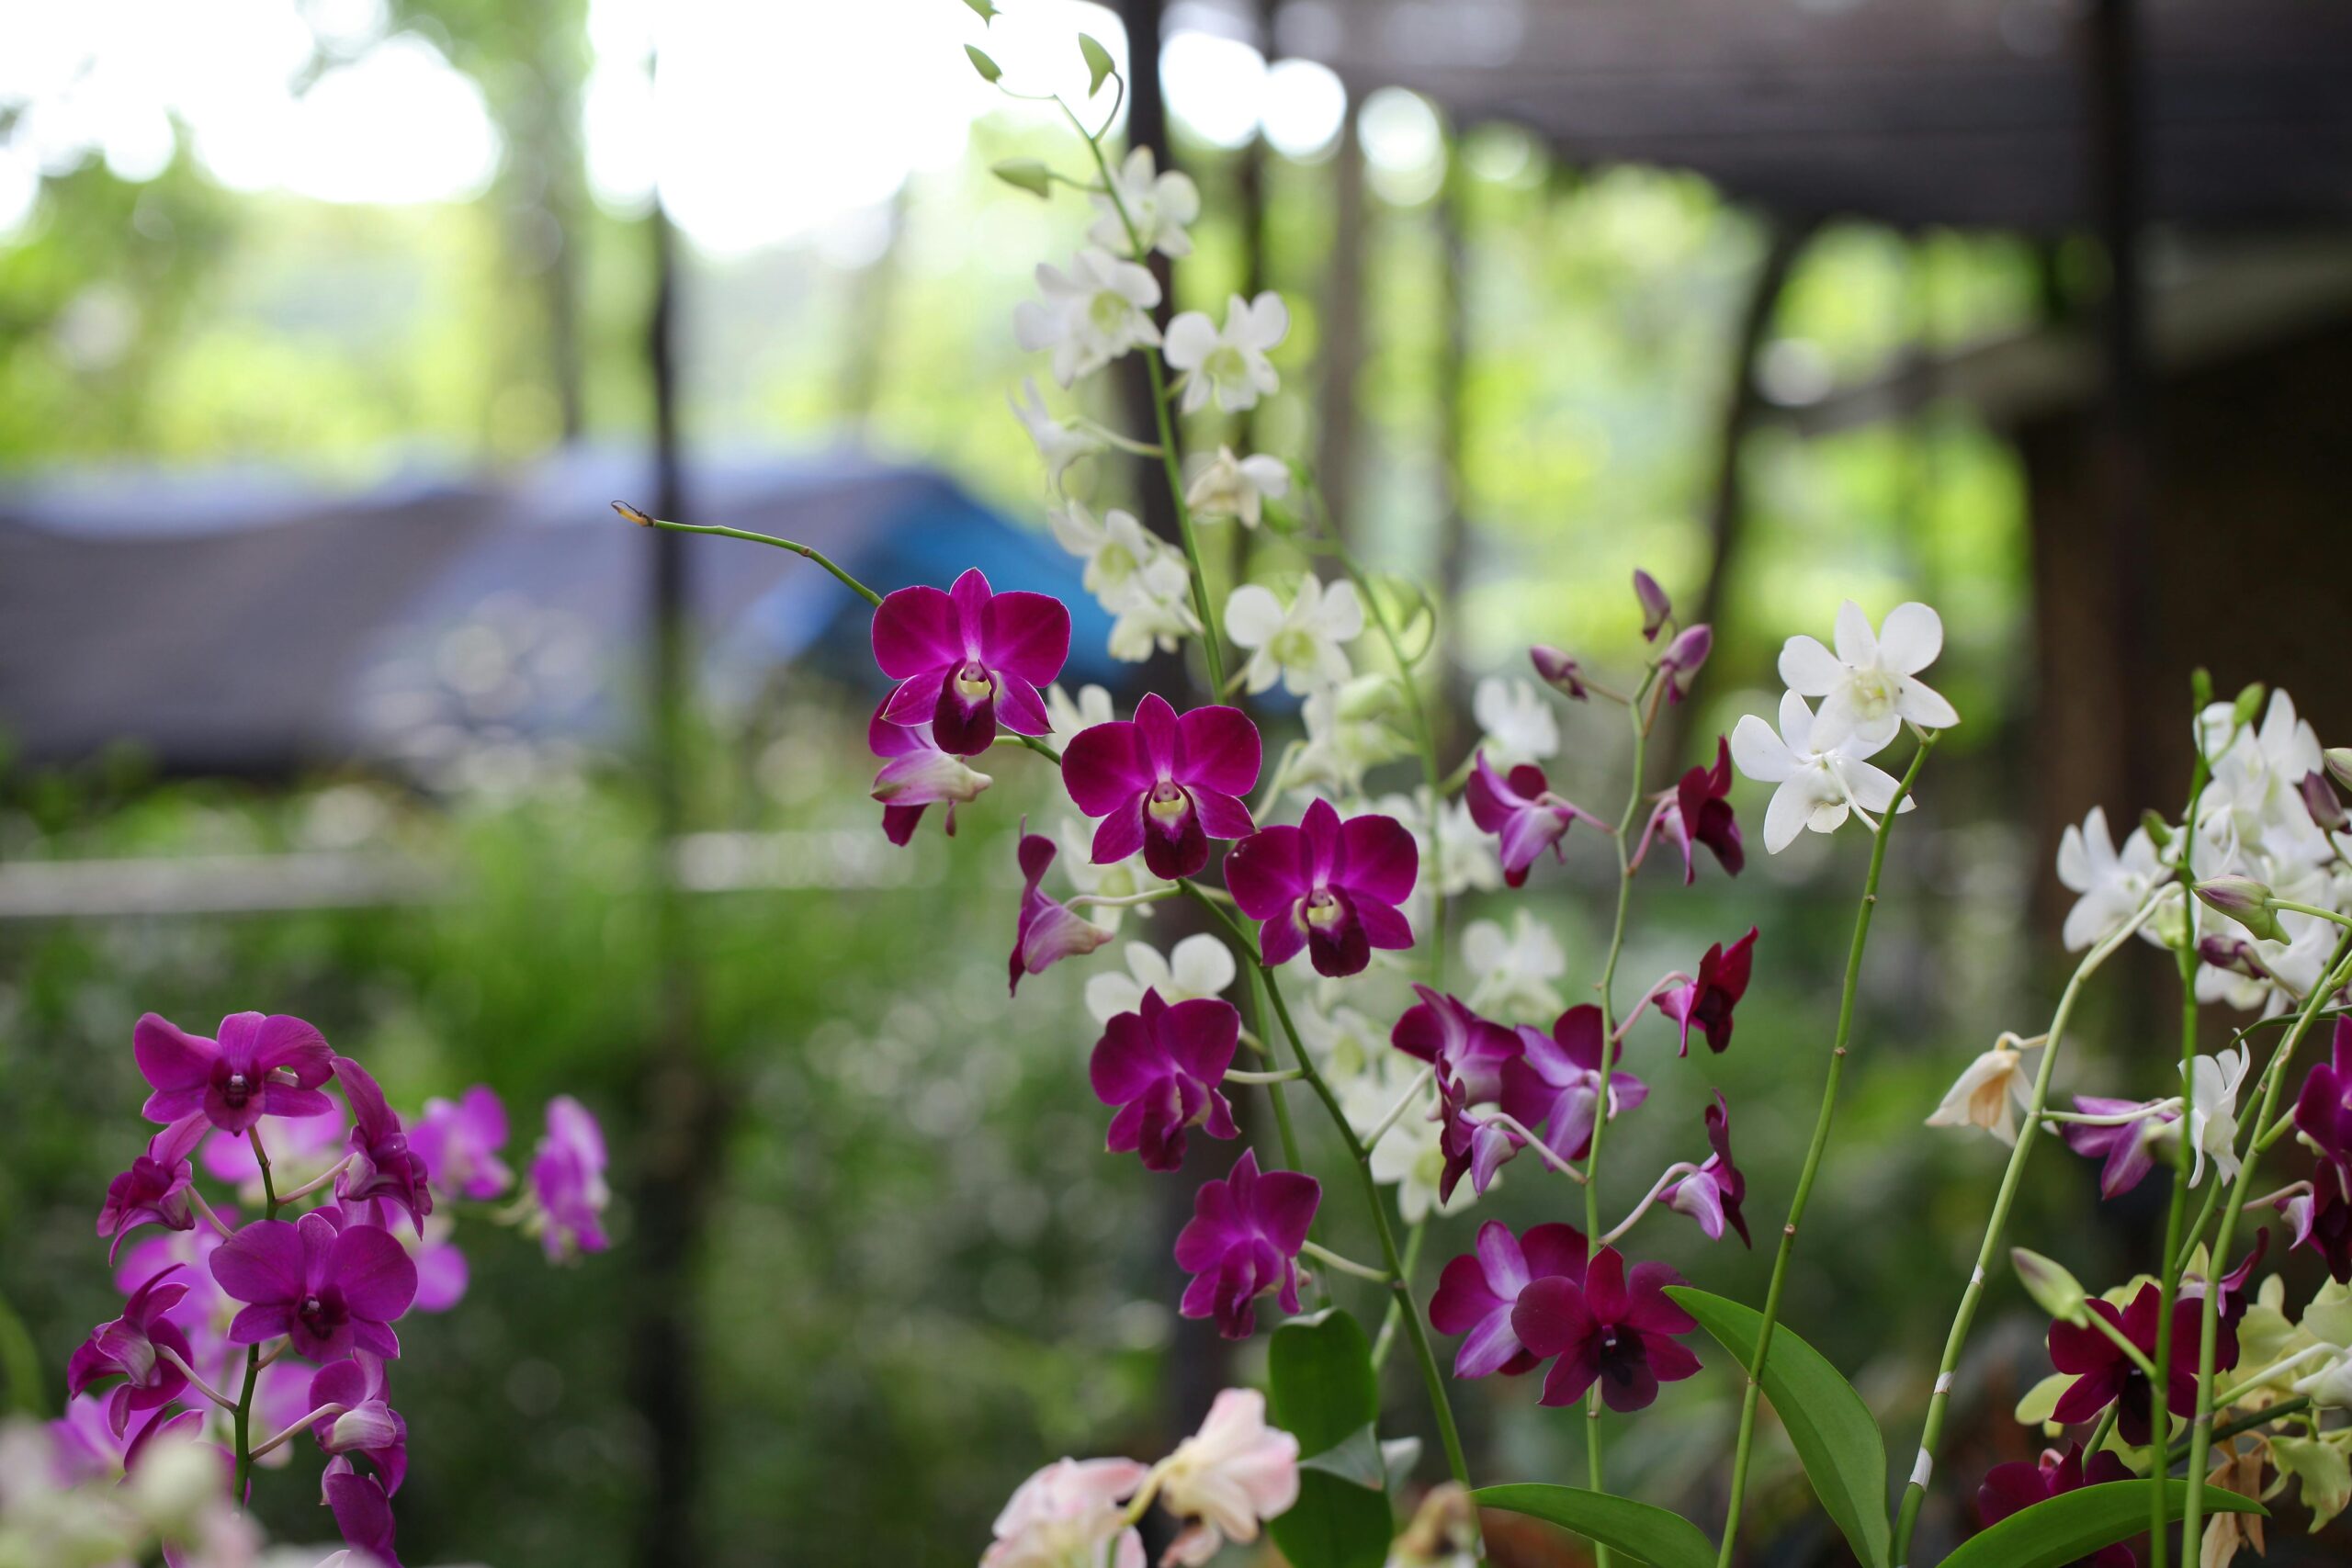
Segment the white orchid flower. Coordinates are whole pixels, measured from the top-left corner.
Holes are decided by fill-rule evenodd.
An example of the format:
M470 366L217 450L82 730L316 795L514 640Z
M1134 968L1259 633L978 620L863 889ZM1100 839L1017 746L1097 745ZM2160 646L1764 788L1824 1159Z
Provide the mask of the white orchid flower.
M1035 274L1044 299L1021 302L1014 310L1015 339L1024 352L1052 351L1051 374L1065 388L1139 345L1160 344L1160 333L1150 313L1161 300L1160 286L1148 268L1091 246L1075 254L1068 272L1041 263Z
M1110 178L1112 195L1098 193L1091 197L1097 215L1088 235L1094 243L1116 254L1128 254L1139 240L1141 254L1156 251L1173 259L1190 255L1193 248L1186 227L1199 216L1201 203L1197 186L1180 170L1159 175L1151 148L1137 145Z
M2086 950L2115 931L2141 909L2153 891L2171 879L2172 869L2163 863L2154 842L2144 827L2135 828L2118 852L2102 807L2093 807L2081 827L2065 828L2057 857L2057 873L2062 884L2080 896L2064 921L2063 939L2068 951Z
M1279 378L1266 355L1286 337L1289 322L1287 309L1278 294L1267 290L1250 302L1237 295L1230 297L1223 328L1214 326L1205 312L1183 311L1170 323L1164 354L1169 367L1182 373L1182 411L1190 414L1208 405L1213 395L1219 408L1230 413L1248 410L1279 389Z
M1750 779L1778 785L1765 814L1765 843L1769 852L1778 853L1807 828L1816 832L1832 833L1853 813L1861 813L1865 821L1889 807L1899 787L1898 780L1849 748L1862 744L1851 737L1826 750L1817 747L1815 716L1802 696L1792 690L1781 697L1779 734L1756 715L1742 716L1730 737L1733 756L1742 773ZM1901 810L1913 810L1917 800L1905 795Z
M1246 527L1255 528L1262 518L1262 501L1287 496L1292 475L1281 459L1261 454L1238 458L1229 446L1221 446L1214 456L1197 455L1188 460L1186 504L1197 520L1231 516Z
M1558 753L1559 733L1553 708L1531 681L1487 675L1476 683L1472 710L1485 736L1482 749L1493 766L1503 771L1520 763L1544 761Z
M1049 414L1034 378L1023 378L1022 397L1008 396L1009 403L1048 467L1048 483L1059 492L1068 468L1078 459L1102 451L1107 445L1101 438Z
M1939 656L1942 639L1941 621L1933 608L1915 602L1897 605L1885 618L1883 635L1874 633L1867 616L1850 599L1841 605L1835 626L1835 653L1809 635L1790 637L1780 656L1779 668L1783 682L1797 694L1823 699L1814 729L1814 744L1827 750L1853 738L1860 742L1857 755L1867 757L1893 740L1905 719L1926 729L1950 728L1960 717L1947 700L1914 677Z
M1285 607L1271 590L1258 584L1245 584L1233 590L1226 607L1226 630L1236 645L1252 651L1245 670L1245 685L1251 694L1265 692L1280 680L1286 691L1301 695L1347 681L1352 670L1343 646L1363 634L1365 625L1364 609L1352 583L1343 581L1327 587L1311 574L1303 579L1294 600Z
M1156 989L1166 1003L1219 996L1233 983L1237 973L1234 959L1224 942L1210 933L1197 933L1182 938L1166 956L1146 942L1129 942L1125 949L1127 972L1099 972L1090 976L1083 990L1086 1006L1098 1023L1121 1014L1138 1011L1145 991Z

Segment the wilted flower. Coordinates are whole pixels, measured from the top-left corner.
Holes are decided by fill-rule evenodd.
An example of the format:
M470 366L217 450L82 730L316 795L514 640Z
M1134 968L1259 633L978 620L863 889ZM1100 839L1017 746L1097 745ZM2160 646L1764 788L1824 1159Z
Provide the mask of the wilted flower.
M1069 653L1070 624L1068 609L1052 596L1018 591L997 593L978 568L959 575L950 592L918 584L887 595L874 615L871 646L882 672L900 683L883 712L895 724L930 724L935 744L958 756L977 754L992 744L999 723L1019 735L1042 736L1051 728L1039 688L1056 680Z
M1834 653L1811 636L1793 636L1785 642L1778 665L1781 678L1794 694L1823 699L1813 730L1813 745L1832 751L1851 737L1860 743L1860 755L1866 756L1891 741L1906 720L1925 729L1942 729L1959 723L1959 717L1947 700L1915 678L1939 655L1942 637L1941 621L1933 609L1918 602L1900 604L1887 614L1882 635L1874 634L1867 615L1850 600L1842 604L1836 621Z
M1097 215L1088 233L1094 243L1113 252L1125 252L1135 246L1143 254L1155 250L1173 259L1192 254L1192 243L1185 229L1200 213L1200 197L1195 184L1182 171L1157 172L1151 147L1138 144L1111 176L1109 192L1091 197Z
M1258 729L1239 710L1226 706L1201 706L1180 716L1156 693L1145 695L1132 721L1115 721L1091 728L1073 739L1063 759L1062 777L1071 798L1087 816L1101 818L1091 855L1096 864L1116 863L1140 851L1153 874L1170 879L1194 875L1207 863L1209 838L1233 840L1248 836L1256 827L1241 797L1256 784L1262 758Z
M1033 378L1023 378L1022 398L1008 397L1008 402L1047 465L1049 483L1058 491L1068 468L1078 459L1102 451L1106 445L1101 438L1049 413Z
M1413 945L1411 927L1397 908L1410 895L1418 874L1418 852L1410 834L1391 817L1363 814L1342 821L1329 802L1318 798L1308 807L1299 826L1279 825L1262 829L1237 844L1224 863L1228 889L1244 915L1261 921L1260 943L1264 963L1282 964L1306 947L1317 973L1338 978L1364 969L1372 949L1402 950Z
M1673 1269L1658 1262L1636 1264L1628 1277L1621 1254L1604 1246L1590 1256L1581 1282L1559 1276L1532 1280L1521 1292L1512 1312L1512 1327L1521 1344L1536 1359L1560 1358L1546 1376L1539 1404L1554 1406L1575 1404L1598 1382L1606 1406L1622 1414L1645 1407L1655 1400L1660 1383L1688 1378L1700 1371L1699 1358L1671 1337L1695 1331L1697 1323L1663 1293L1666 1287L1684 1282Z
M1044 299L1021 302L1014 311L1015 340L1024 352L1052 351L1051 374L1065 388L1139 345L1160 344L1160 333L1150 313L1162 299L1159 285L1148 267L1117 257L1102 248L1086 247L1075 253L1068 272L1041 262L1035 274Z
M2153 1167L2153 1138L2178 1116L2177 1101L2136 1101L2075 1095L2075 1111L2086 1115L2123 1119L2107 1125L2067 1123L2063 1130L2067 1145L2079 1155L2105 1160L2100 1185L2102 1198L2111 1199L2134 1188Z
M1042 891L1041 882L1058 852L1051 840L1027 831L1023 821L1017 852L1024 881L1013 945L1009 959L1009 992L1016 994L1023 975L1038 973L1063 958L1091 953L1113 937L1112 931L1087 920Z
M1195 1194L1195 1214L1176 1238L1175 1261L1194 1277L1183 1295L1180 1310L1186 1318L1214 1317L1226 1338L1247 1338L1254 1329L1256 1296L1272 1291L1285 1314L1299 1311L1296 1258L1319 1202L1320 1184L1310 1176L1280 1170L1260 1173L1254 1151L1245 1150L1227 1179L1205 1181Z
M1504 767L1554 757L1559 748L1559 733L1553 711L1530 682L1488 675L1479 682L1474 694L1474 713L1485 738L1479 750Z
M1525 1025L1515 1031L1520 1051L1502 1066L1501 1102L1506 1112L1523 1125L1541 1134L1545 1146L1560 1159L1573 1161L1585 1157L1599 1114L1605 1031L1600 1008L1583 1003L1561 1012L1548 1034ZM1614 1066L1609 1073L1608 1116L1611 1119L1644 1103L1646 1085L1631 1074Z
M1261 523L1264 500L1280 500L1289 493L1291 472L1282 459L1262 454L1238 458L1230 446L1220 446L1216 455L1197 455L1189 459L1185 504L1198 521L1227 516L1252 529Z
M1464 789L1464 801L1475 824L1499 839L1498 857L1505 882L1513 888L1523 885L1535 860L1547 848L1561 860L1560 842L1575 820L1581 819L1600 825L1600 819L1551 791L1543 770L1532 763L1513 767L1507 776L1498 774L1480 751Z
M405 1420L390 1406L384 1360L375 1354L359 1349L348 1359L332 1363L314 1375L309 1385L308 1409L319 1410L340 1405L340 1411L321 1416L311 1427L322 1450L331 1455L361 1454L376 1468L387 1496L399 1492L407 1466Z
M1975 1126L1983 1128L2007 1145L2014 1146L2017 1137L2016 1110L2030 1106L2031 1091L2021 1052L2005 1040L1977 1057L1962 1073L1925 1123L1931 1126Z
M1158 1467L1159 1501L1172 1515L1190 1521L1160 1560L1192 1565L1204 1564L1226 1540L1247 1543L1258 1538L1260 1522L1284 1514L1297 1501L1299 1445L1295 1436L1267 1426L1265 1395L1250 1389L1227 1389L1217 1393L1198 1432L1186 1439Z
M1108 1130L1106 1146L1112 1152L1139 1152L1146 1169L1171 1172L1182 1166L1187 1128L1199 1124L1212 1138L1229 1139L1239 1136L1229 1106L1219 1089L1238 1044L1238 1013L1230 1004L1215 998L1187 999L1170 1006L1155 989L1144 992L1138 1010L1112 1017L1092 1053L1089 1074L1095 1092L1103 1104L1120 1107Z
M189 1156L211 1129L207 1114L199 1111L191 1112L153 1134L145 1152L135 1157L129 1169L111 1179L96 1224L96 1235L115 1239L107 1256L110 1265L130 1232L151 1224L179 1231L190 1230L196 1222L188 1194L193 1174Z
M1146 942L1128 942L1124 949L1127 973L1105 972L1089 976L1084 992L1087 1008L1097 1022L1106 1022L1116 1014L1137 1011L1146 990L1157 990L1168 1003L1220 995L1234 980L1238 972L1229 948L1215 935L1199 931L1180 940L1166 956Z
M1782 694L1777 733L1756 715L1742 715L1731 736L1732 753L1741 772L1751 779L1778 785L1765 815L1764 832L1767 851L1778 854L1805 829L1828 834L1843 824L1850 811L1884 812L1901 786L1894 777L1863 759L1879 749L1849 735L1833 745L1822 740L1815 718L1801 695L1792 691ZM1905 795L1901 810L1914 809L1916 798Z
M2066 917L2062 936L2069 952L2088 948L2111 934L2140 910L2154 889L2170 878L2170 869L2162 863L2155 843L2145 827L2135 828L2118 853L2103 807L2093 807L2079 829L2070 825L2064 829L2057 859L2057 873L2062 884L2080 896Z
M1455 1377L1468 1379L1494 1374L1519 1375L1538 1365L1540 1358L1522 1345L1511 1323L1513 1309L1527 1286L1535 1280L1555 1277L1582 1284L1589 1249L1586 1236L1571 1225L1556 1223L1535 1225L1517 1238L1498 1220L1481 1225L1473 1253L1449 1261L1429 1303L1430 1322L1440 1333L1464 1336L1453 1367Z
M347 1058L336 1058L335 1070L354 1115L348 1162L334 1184L337 1196L347 1204L380 1200L404 1209L421 1236L424 1219L433 1209L424 1162L410 1148L400 1119L390 1108L378 1084L358 1064Z
M1694 1218L1710 1240L1720 1239L1727 1222L1747 1246L1753 1245L1740 1208L1746 1193L1745 1179L1733 1161L1729 1145L1727 1103L1719 1090L1703 1116L1712 1153L1690 1175L1681 1178L1662 1191L1659 1198L1671 1209Z
M1679 1032L1679 1055L1687 1055L1689 1036L1694 1023L1702 1030L1711 1051L1720 1054L1732 1043L1735 1010L1750 981L1753 948L1759 932L1753 927L1726 949L1722 943L1712 944L1702 956L1696 978L1660 994L1656 1004L1661 1012L1677 1022Z
M118 1376L125 1380L107 1396L107 1419L114 1437L122 1438L133 1415L164 1406L178 1399L187 1387L187 1378L165 1352L186 1362L193 1358L187 1338L170 1314L188 1291L187 1284L173 1278L179 1271L175 1265L158 1273L133 1290L119 1316L94 1328L88 1339L73 1353L66 1371L68 1397L78 1397L97 1382Z
M1268 690L1280 679L1286 691L1300 695L1349 680L1352 669L1342 646L1362 635L1365 626L1363 606L1351 581L1341 581L1327 587L1310 573L1301 580L1295 598L1287 607L1265 586L1248 582L1231 591L1225 611L1226 631L1238 647L1252 650L1244 671L1245 689L1253 694Z
M1719 736L1717 758L1712 767L1695 766L1685 772L1675 789L1661 794L1629 863L1636 869L1643 863L1654 839L1662 836L1680 851L1686 868L1686 886L1695 883L1695 846L1702 845L1711 851L1727 874L1737 875L1744 866L1744 850L1739 827L1727 797L1731 787L1732 767L1728 741Z
M488 1201L503 1195L513 1183L513 1174L499 1156L509 1138L506 1112L495 1091L483 1084L469 1088L458 1102L438 1097L428 1099L408 1141L412 1152L423 1162L428 1181L440 1191L475 1201Z
M1164 356L1170 368L1180 372L1181 411L1189 414L1207 406L1213 395L1218 407L1228 413L1246 411L1279 389L1279 378L1266 355L1285 338L1289 323L1287 309L1278 294L1269 290L1246 302L1238 294L1229 298L1224 326L1217 328L1203 311L1185 311L1173 318L1168 328Z
M1079 1461L1067 1457L1035 1472L1016 1490L992 1526L993 1541L981 1557L981 1568L1145 1568L1146 1555L1139 1533L1125 1522L1122 1503L1143 1483L1148 1472L1145 1465L1123 1458Z
M571 1096L557 1096L547 1106L545 1134L535 1153L528 1173L535 1208L534 1220L548 1258L557 1260L575 1251L603 1251L609 1245L601 1219L610 1199L605 1177L606 1149L601 1128L593 1113Z
M1988 1472L1977 1493L1976 1506L1981 1523L1986 1528L2052 1497L2094 1484L2132 1480L2132 1472L2120 1456L2106 1450L2094 1454L2086 1464L2079 1443L2071 1443L2064 1450L2045 1450L2037 1464L2016 1461L1997 1465ZM2137 1557L2128 1546L2116 1543L2098 1549L2079 1561L2075 1568L2136 1568Z
M243 1012L223 1018L217 1040L190 1035L154 1013L144 1014L134 1028L134 1051L141 1071L153 1089L141 1110L150 1121L169 1124L200 1110L215 1128L242 1138L263 1116L306 1117L328 1113L334 1104L318 1088L332 1077L333 1052L316 1028L291 1016Z
M209 1268L224 1292L247 1304L228 1330L232 1344L254 1345L281 1335L289 1336L295 1353L320 1363L341 1359L358 1348L390 1359L400 1355L399 1339L390 1325L409 1309L416 1292L416 1268L397 1239L378 1226L350 1222L331 1207L304 1213L297 1222L259 1220L242 1228L213 1253Z

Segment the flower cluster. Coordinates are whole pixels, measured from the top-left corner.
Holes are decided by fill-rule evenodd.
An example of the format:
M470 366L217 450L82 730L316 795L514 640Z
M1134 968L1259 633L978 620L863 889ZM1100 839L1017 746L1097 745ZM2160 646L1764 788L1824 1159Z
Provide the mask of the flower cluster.
M510 1126L501 1100L484 1085L405 1118L392 1109L374 1077L300 1018L232 1013L207 1038L149 1013L134 1028L133 1053L151 1090L141 1112L160 1128L108 1188L96 1222L126 1297L118 1315L95 1328L68 1363L69 1410L53 1430L58 1450L79 1455L66 1476L143 1474L177 1444L205 1452L203 1471L222 1504L246 1495L254 1468L283 1466L307 1438L325 1460L321 1489L355 1562L398 1568L390 1501L406 1475L408 1427L392 1404L390 1370L402 1351L398 1325L413 1312L446 1312L466 1294L468 1262L455 1241L451 1210L494 1204L486 1216L539 1236L550 1258L605 1248L605 1153L595 1118L568 1096L548 1106L546 1131L519 1182L504 1158ZM220 1510L205 1508L157 1527L175 1562L209 1561Z

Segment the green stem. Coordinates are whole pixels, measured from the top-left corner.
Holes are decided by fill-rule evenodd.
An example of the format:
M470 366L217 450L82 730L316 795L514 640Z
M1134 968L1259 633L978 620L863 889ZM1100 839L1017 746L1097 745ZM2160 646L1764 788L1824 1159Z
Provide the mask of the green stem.
M2212 1434L2213 1440L2222 1440L2293 1416L2310 1407L2311 1401L2305 1396L2297 1395L2278 1402L2215 1428ZM2186 1440L2166 1455L2166 1468L2181 1463L2191 1453L2191 1444Z
M254 1456L251 1442L250 1425L254 1398L263 1359L260 1345L248 1346L243 1387L232 1413L233 1452L235 1459L234 1495L238 1507L246 1506ZM271 1163L255 1127L248 1130L248 1139L257 1162L266 1199L266 1218L276 1220L281 1203L275 1188Z
M1372 1352L1372 1363L1376 1372L1384 1365L1395 1339L1402 1313L1397 1299L1392 1295ZM1408 1227L1404 1257L1405 1277L1408 1281L1415 1278L1429 1227L1429 1215L1425 1213Z
M623 502L613 502L614 511L639 525L682 533L725 537L769 546L788 551L816 563L871 605L879 608L883 597L814 547L777 536L722 526L690 525L658 519Z
M2296 1021L2266 1069L2262 1108L2249 1124L2258 1128L2268 1123L2276 1109L2288 1066L2327 999L2346 983L2346 953L2352 953L2352 932L2347 932L2304 1002ZM2196 1411L2189 1436L2189 1476L2201 1477L2212 1436L2213 1382L2217 1347L2219 1288L2208 1288L2201 1299ZM2237 1219L2260 1162L2250 1149L2222 1205L2208 1270L2217 1279L2226 1267ZM2183 1522L2183 1563L2187 1563L2199 1539L2202 1513L2201 1486L2191 1486Z
M2049 1029L2029 1107L2001 1181L1969 1281L1964 1288L1948 1336L1929 1400L1917 1460L1903 1495L1891 1556L1897 1568L1904 1566L1940 1436L1953 1377L2000 1245L2026 1164L2040 1132L2054 1066L2064 1043L2065 1031L2088 978L2151 918L2161 899L2161 893L2144 903L2133 916L2086 953L2062 994Z
M2116 1401L2103 1413L2095 1426L2088 1442L2083 1451L2085 1460L2101 1450L2107 1442L2120 1416L2120 1401Z
M1876 906L1889 837L1937 737L1925 732L1873 834L1868 868L1849 948L1829 1064L1815 1127L1774 1258L1755 1349L1747 1363L1725 1520L1718 1558L1718 1568L1728 1568L1735 1552L1760 1396L1760 1380L1777 1325L1788 1273L1804 1211L1829 1140L1851 1033L1862 962Z

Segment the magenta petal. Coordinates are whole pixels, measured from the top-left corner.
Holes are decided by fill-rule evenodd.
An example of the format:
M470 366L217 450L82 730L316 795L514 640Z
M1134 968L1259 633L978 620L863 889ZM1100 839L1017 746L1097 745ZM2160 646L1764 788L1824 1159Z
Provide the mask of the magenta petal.
M1315 1178L1299 1173L1277 1170L1265 1173L1260 1179L1258 1189L1258 1211L1267 1236L1286 1258L1296 1254L1305 1240L1320 1199L1320 1184Z
M1407 918L1397 909L1368 898L1355 903L1355 914L1370 947L1392 951L1408 949L1414 945L1414 936Z
M1401 904L1412 892L1418 871L1418 850L1410 832L1390 816L1370 815L1350 818L1340 829L1345 849L1345 881L1350 887L1384 904Z
M305 1286L304 1256L301 1241L294 1225L283 1221L257 1221L242 1228L212 1252L209 1262L210 1272L222 1290L233 1299L254 1303L292 1301L301 1294Z
M1208 837L1222 840L1238 840L1247 837L1255 830L1255 824L1245 804L1234 796L1204 785L1194 784L1189 789L1203 829Z
M134 1027L134 1055L143 1077L158 1091L198 1089L207 1082L216 1052L213 1042L192 1036L153 1012L141 1016Z
M288 1333L292 1320L292 1307L288 1302L267 1302L245 1307L235 1315L227 1333L232 1344L256 1344Z
M469 1284L469 1267L462 1251L457 1246L446 1243L426 1247L416 1259L417 1288L413 1303L415 1311L437 1313L452 1309L464 1296Z
M1254 919L1268 920L1279 914L1287 916L1292 905L1308 890L1306 835L1299 827L1276 826L1262 829L1240 841L1224 862L1227 888L1244 914ZM1298 951L1295 940L1289 944L1288 953ZM1268 953L1268 962L1280 962Z
M1342 881L1348 854L1340 820L1334 807L1327 800L1317 797L1306 807L1299 826L1303 838L1302 863L1308 884L1317 886Z
M904 680L961 661L966 651L958 630L956 605L947 593L930 586L911 586L888 594L874 614L871 645L878 666L892 679Z
M909 728L929 726L939 705L948 674L955 666L942 666L908 677L884 703L881 712L884 723Z
M1132 803L1154 786L1156 779L1138 725L1129 722L1112 722L1089 728L1071 739L1063 753L1062 778L1072 801L1089 817L1101 818Z
M1091 851L1091 860L1098 865L1114 865L1133 856L1144 848L1146 836L1142 808L1137 802L1124 809L1114 809L1103 818L1095 833Z
M320 1032L307 1021L287 1015L270 1015L260 1021L254 1044L256 1063L264 1071L284 1069L292 1073L298 1087L313 1090L333 1076L333 1051Z
M1185 766L1177 717L1171 705L1157 693L1148 694L1136 706L1134 723L1145 764L1144 787L1156 784L1160 777L1185 778L1191 775Z
M1099 1099L1107 1105L1125 1105L1142 1097L1162 1076L1160 1065L1153 1055L1148 1031L1137 1014L1122 1013L1109 1020L1090 1060L1090 1081Z
M1428 1310L1431 1325L1443 1335L1467 1334L1497 1310L1508 1311L1510 1302L1491 1288L1481 1257L1466 1255L1451 1259L1442 1272L1439 1286L1430 1299ZM1499 1222L1489 1221L1480 1231L1482 1248L1487 1229L1505 1229Z
M1257 785L1261 765L1261 740L1255 725L1238 710L1230 706L1214 705L1193 709L1177 721L1184 756L1183 782L1230 795L1244 795Z
M1306 936L1300 924L1285 912L1276 918L1267 919L1261 929L1260 943L1261 959L1267 965L1278 965L1290 960L1306 944Z
M1233 1005L1216 997L1182 1000L1169 1009L1159 1028L1173 1060L1194 1078L1212 1086L1221 1081L1230 1065L1238 1044L1239 1016Z
M1514 1332L1521 1344L1538 1358L1558 1355L1583 1341L1595 1329L1594 1316L1587 1308L1581 1288L1563 1277L1534 1280L1520 1292L1511 1313Z
M355 1316L389 1323L405 1313L416 1296L417 1269L400 1242L387 1232L373 1226L355 1225L342 1233L334 1246L329 1269L343 1289L346 1304Z
M989 667L1041 686L1057 678L1068 656L1071 632L1070 614L1061 602L1046 594L1017 591L996 594L986 604L981 615L981 649L983 660Z
M968 568L955 580L948 592L953 604L958 646L962 658L978 658L981 652L987 609L995 595L988 580L978 567Z
M1047 735L1051 729L1051 723L1046 705L1035 685L1021 675L1009 671L998 671L997 719L1004 728L1017 734L1034 737Z

